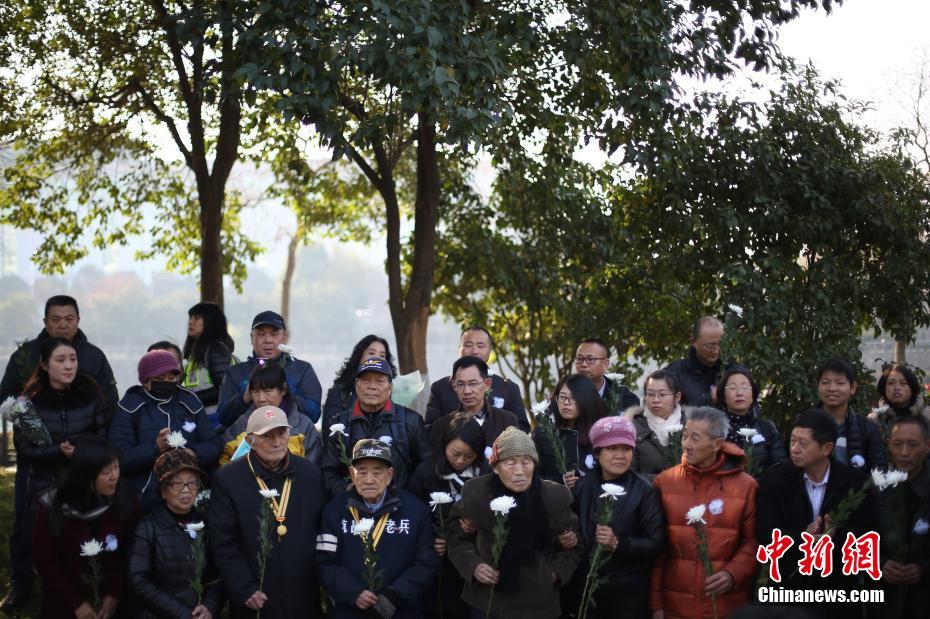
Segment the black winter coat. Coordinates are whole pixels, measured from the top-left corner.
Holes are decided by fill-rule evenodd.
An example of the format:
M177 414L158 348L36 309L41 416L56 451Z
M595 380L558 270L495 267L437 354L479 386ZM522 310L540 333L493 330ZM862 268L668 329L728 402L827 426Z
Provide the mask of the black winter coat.
M740 420L745 428L756 430L757 435L748 441L741 434L732 431L733 423L732 419L737 417L731 413L727 412L728 417L731 421L731 432L727 439L743 449L748 454L747 449L751 449L753 461L754 475L757 479L771 466L788 459L784 441L773 422L760 418L757 403Z
M492 407L512 412L516 417L519 428L525 432L530 432L530 427L519 386L514 382L496 375L491 375L492 383L490 398ZM428 427L441 417L449 414L459 409L461 404L451 385L451 377L447 376L436 381L431 385L425 420Z
M614 408L616 410L607 410L608 415L617 415L621 414L629 408L640 405L640 399L630 389L605 376L605 386L602 398L609 409Z
M828 578L822 578L819 572L815 571L812 576L806 577L796 573L801 554L798 548L802 541L801 533L818 517L834 513L840 503L850 492L861 488L868 473L858 469L851 469L831 457L828 481L820 511L814 515L805 485L803 469L795 467L789 459L777 464L764 472L760 480L757 498L756 537L760 546L771 544L774 529L779 528L783 535L791 536L795 543L781 559L779 563L783 586L794 588L824 588L849 586L850 580L842 575L842 561L841 550L849 530L858 536L868 531L876 531L877 521L878 496L874 487L869 491L860 506L855 510L846 526L836 530L832 537L834 542L833 559L834 571Z
M97 347L88 342L86 335L79 329L73 340L77 355L79 369L90 376L97 384L103 394L104 408L108 421L114 411L119 399L113 372L104 353ZM0 386L0 401L4 401L7 397L21 395L24 385L39 363L41 345L50 336L44 328L35 339L26 342L13 353L6 367Z
M35 506L40 496L57 485L60 474L70 462L60 450L60 444L65 441L73 443L81 434L92 434L105 435L107 422L106 404L99 396L99 391L92 378L80 371L67 392L59 392L49 387L42 390L32 399L32 403L51 436L52 442L47 445L37 445L14 431L14 444L20 462L29 465L28 496L31 505Z
M856 413L850 407L842 425L841 434L846 440L846 451L850 467L859 468L867 472L876 469L885 469L887 460L884 441L881 430L876 422ZM861 465L856 467L856 456L861 457ZM822 403L818 402L817 406L821 407Z
M490 401L485 401L485 418L481 425L486 443L486 447L490 448L498 436L508 427L519 427L517 418L513 413L491 406ZM439 417L432 425L427 427L434 449L440 449L443 438L452 414ZM473 419L472 423L479 423ZM490 452L486 450L486 454Z
M197 597L190 585L194 578L194 567L192 555L195 542L168 511L167 507L162 503L140 521L136 528L129 558L128 581L134 605L132 616L143 619L162 617L174 619L188 619L197 603ZM214 617L219 617L224 600L222 583L215 583L204 587L202 604L208 608ZM201 581L207 583L217 579L215 567L209 560ZM202 518L193 512L183 520L188 523L202 522ZM204 536L209 534L209 529L203 528L198 535ZM209 556L206 544L203 551Z
M341 385L333 385L327 392L321 415L321 432L323 436L329 436L329 427L333 420L346 410L352 408L357 398L354 387L351 387L348 393L344 393Z
M250 469L250 464L267 485L281 493L285 479L293 479L286 520L287 533L282 539L272 534L272 548L266 569L263 591L269 598L262 611L264 617L303 619L322 617L319 592L314 566L314 553L324 498L321 474L318 467L304 458L289 457L285 467L269 472L251 452L220 469L215 477L209 505L210 547L222 581L230 597L230 617L254 617L255 613L244 606L246 600L259 589L258 546L258 514L263 501L256 478Z
M705 366L697 357L695 349L691 346L686 358L674 362L665 368L665 371L672 373L677 378L682 395L681 404L693 407L704 406L714 406L715 404L711 396L711 387L717 385L726 367L720 359L712 366Z
M569 472L574 471L576 475L583 476L591 472L595 466L595 460L593 454L593 448L580 442L577 430L570 428L556 428L564 451ZM555 449L546 436L538 428L533 431L532 436L539 458L539 474L543 478L563 485L563 478L555 456Z
M357 401L354 407L340 414L337 422L344 425L347 436L342 436L347 456L350 457L355 443L363 439L386 437L390 443L395 472L393 485L397 488L404 488L417 465L430 458L430 442L421 417L418 413L389 401L383 410L372 415L362 413ZM334 496L346 491L348 472L347 467L341 462L339 445L335 437L328 435L324 437L325 443L321 466L327 490Z

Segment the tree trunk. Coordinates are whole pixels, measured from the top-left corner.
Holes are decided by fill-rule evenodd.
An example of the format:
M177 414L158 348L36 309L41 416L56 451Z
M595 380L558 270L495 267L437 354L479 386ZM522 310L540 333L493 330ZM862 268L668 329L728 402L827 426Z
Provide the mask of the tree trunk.
M281 311L281 315L284 319L285 324L289 324L289 309L291 286L293 276L295 269L296 255L299 244L301 232L299 226L297 230L290 240L288 247L288 253L286 267L282 283Z
M895 341L895 350L894 359L896 363L906 363L906 343L903 339L899 339Z
M221 235L223 218L223 210L224 194L222 189L218 191L208 190L200 194L201 218L200 286L201 290L201 300L213 302L222 307L224 302L223 289L223 265Z

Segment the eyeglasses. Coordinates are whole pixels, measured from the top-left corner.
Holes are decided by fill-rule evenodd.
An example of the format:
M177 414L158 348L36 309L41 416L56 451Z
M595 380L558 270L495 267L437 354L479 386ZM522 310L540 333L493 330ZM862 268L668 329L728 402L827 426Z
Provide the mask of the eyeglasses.
M734 385L730 386L726 386L724 391L743 392L748 392L752 391L752 387L749 385Z
M466 382L462 381L456 381L452 383L454 391L465 391L467 387L468 389L475 390L481 388L485 385L485 381L470 381Z
M674 395L670 392L666 392L645 392L645 398L650 399L663 399L672 395Z
M701 348L706 351L720 350L721 347L719 342L715 343L710 343L700 344Z
M180 492L183 490L189 490L194 491L198 490L199 486L199 480L192 480L187 482L177 481L168 482L168 486L175 492Z
M565 404L574 404L576 400L573 396L560 394L557 397L557 402Z
M576 364L583 364L592 365L598 361L608 359L605 357L596 357L592 355L585 356L581 355L576 355L574 358Z

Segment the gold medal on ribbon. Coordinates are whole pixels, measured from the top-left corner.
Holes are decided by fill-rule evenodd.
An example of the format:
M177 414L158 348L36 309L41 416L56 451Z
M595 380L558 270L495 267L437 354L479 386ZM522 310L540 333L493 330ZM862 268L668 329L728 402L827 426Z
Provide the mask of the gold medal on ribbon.
M277 534L279 537L283 537L287 532L287 527L283 524L279 524L279 525L276 530ZM283 520L278 521L283 523Z
M292 478L287 478L284 482L280 499L271 498L272 510L278 523L276 530L279 539L286 535L288 529L284 524L286 518L285 514L288 506L292 484ZM255 472L250 459L249 458L248 462L254 476L260 489L267 490L267 486L264 482Z

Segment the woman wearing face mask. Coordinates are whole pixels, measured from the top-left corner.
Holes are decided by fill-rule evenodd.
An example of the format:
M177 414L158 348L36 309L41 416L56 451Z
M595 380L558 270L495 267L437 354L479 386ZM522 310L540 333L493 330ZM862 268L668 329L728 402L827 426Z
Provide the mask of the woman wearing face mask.
M308 416L299 412L297 405L290 396L284 369L279 364L267 364L257 366L250 375L248 387L252 400L249 409L230 426L226 430L223 436L224 447L220 460L221 467L246 453L249 447L245 440L248 419L254 410L263 406L275 406L286 412L288 423L291 427L289 431L288 448L291 454L304 457L319 466L322 454L322 439Z
M676 377L662 369L649 375L644 382L644 407L631 407L623 415L632 421L637 431L637 448L634 456L633 469L650 480L664 470L680 463L680 453L673 450L669 443L674 440L680 441L680 433L686 420L686 413L680 404L682 395Z
M579 515L582 541L589 560L599 544L613 553L599 573L607 579L596 591L594 609L588 613L592 618L609 616L622 607L624 617L644 619L649 617L650 577L653 565L664 548L664 520L659 496L652 483L630 469L637 438L635 426L628 419L621 417L607 417L597 421L589 433L598 465L596 469L579 481L575 488L574 510ZM603 500L605 482L619 486L626 492L613 503L611 522L607 525L597 524ZM575 582L583 583L588 570L586 565L576 573ZM579 608L580 594L573 598L572 612Z
M80 619L108 619L113 616L122 597L125 571L124 553L128 538L138 514L132 494L120 481L119 450L101 436L86 435L75 441L71 465L57 488L44 495L36 517L33 539L35 564L42 581L42 602L40 618L76 617ZM91 559L82 555L82 544L94 539L103 546L93 559L99 567L96 596L87 582L92 580ZM100 602L94 605L95 596Z
M517 428L509 427L495 440L490 461L494 473L477 478L463 486L462 498L452 509L449 522L448 556L466 583L462 598L470 607L471 616L483 616L491 601L490 616L511 619L551 619L560 616L559 587L570 580L584 553L581 544L567 550L557 542L561 533L578 529L578 518L571 510L572 496L566 487L539 478L538 456L532 439ZM492 548L496 518L490 506L492 500L507 496L517 503L506 515L507 537L497 568L492 565ZM476 531L471 534L463 531L463 518L468 529Z
M420 463L408 483L407 490L429 505L431 501L431 494L435 492L448 493L451 502L433 506L433 517L438 525L440 514L443 522L448 523L454 502L460 500L463 485L468 481L488 472L484 454L486 439L481 425L476 422L467 413L459 412L451 415L433 458ZM460 597L464 582L447 556L447 540L437 536L434 545L436 552L442 557L441 578L437 580L426 595L424 603L427 617L439 617L441 612L443 617L463 618L468 616L468 609L461 604Z
M555 425L558 438L566 458L567 471L560 471L552 441L537 427L532 436L540 457L540 474L543 479L565 484L569 489L573 488L579 478L594 469L595 463L588 434L594 422L607 415L607 409L592 381L584 375L575 374L561 379L554 389L552 401L556 404Z
M197 576L192 558L196 544L200 544L203 552L207 554L206 537L209 531L204 520L206 515L196 510L195 503L201 484L201 474L195 454L187 449L174 449L159 456L154 467L162 502L137 525L130 553L128 579L136 603L132 617L143 619L153 619L157 617L172 617L198 619L218 618L224 601L222 584L218 582L215 567L208 559L200 576L203 592L200 600L191 586Z
M108 438L122 449L121 465L124 473L141 498L142 508L147 511L160 502L156 481L153 477L152 470L156 457L181 443L195 452L202 470L209 471L216 466L222 447L222 440L214 431L200 401L194 393L178 385L181 370L175 356L167 351L155 350L145 354L138 363L138 375L140 384L127 390L111 423Z

